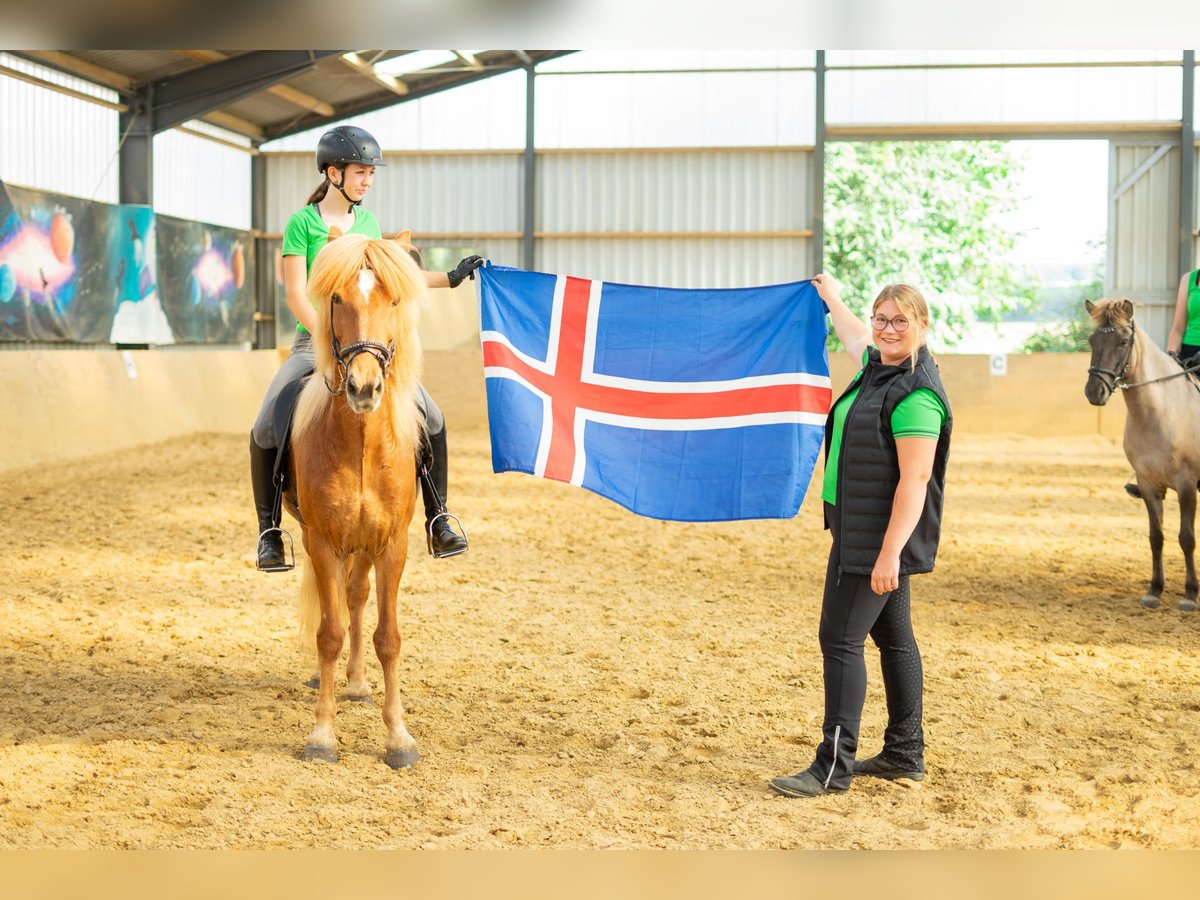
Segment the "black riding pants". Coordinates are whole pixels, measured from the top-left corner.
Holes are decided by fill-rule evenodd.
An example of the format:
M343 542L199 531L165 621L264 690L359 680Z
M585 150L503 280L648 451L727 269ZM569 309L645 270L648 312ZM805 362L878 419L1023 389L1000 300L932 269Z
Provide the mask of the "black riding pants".
M831 789L844 789L850 786L867 683L864 649L868 634L879 649L888 716L882 751L886 760L903 769L923 770L924 738L922 724L923 671L920 654L911 628L909 576L900 576L898 588L887 595L874 594L870 586L870 576L839 572L836 539L828 561L819 632L824 664L825 707L822 740L810 771Z

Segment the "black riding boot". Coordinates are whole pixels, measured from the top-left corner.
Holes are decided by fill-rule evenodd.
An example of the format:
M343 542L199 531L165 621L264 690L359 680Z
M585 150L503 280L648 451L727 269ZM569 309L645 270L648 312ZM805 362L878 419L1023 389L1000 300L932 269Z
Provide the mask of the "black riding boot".
M273 482L273 474L278 450L271 448L265 449L258 446L252 437L250 443L251 477L259 531L257 550L257 568L266 571L284 571L291 568L286 561L282 537L275 516L275 486Z
M428 442L423 444L418 472L421 484L425 511L427 546L431 555L439 559L458 555L468 550L468 542L466 537L455 532L451 525L451 520L458 521L447 512L445 501L448 484L448 454L446 432L444 427L439 432L428 436Z

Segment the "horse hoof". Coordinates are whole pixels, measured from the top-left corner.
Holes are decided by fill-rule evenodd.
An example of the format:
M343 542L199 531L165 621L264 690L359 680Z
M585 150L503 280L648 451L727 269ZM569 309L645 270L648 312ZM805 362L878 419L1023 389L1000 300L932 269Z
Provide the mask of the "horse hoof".
M1198 608L1197 600L1185 599L1180 601L1178 608L1180 611L1189 612L1195 612Z
M347 694L345 698L349 702L360 703L374 706L373 698L370 694L356 695Z
M1159 597L1147 594L1140 598L1140 603L1144 608L1154 609L1158 608L1160 604L1160 599Z
M388 766L393 769L410 768L420 759L420 755L416 747L392 750L387 751L385 761Z
M338 753L336 748L329 748L310 745L306 745L304 752L304 761L325 764L336 764L338 761Z
M320 683L319 676L314 676L304 682L304 685L312 689L319 689Z

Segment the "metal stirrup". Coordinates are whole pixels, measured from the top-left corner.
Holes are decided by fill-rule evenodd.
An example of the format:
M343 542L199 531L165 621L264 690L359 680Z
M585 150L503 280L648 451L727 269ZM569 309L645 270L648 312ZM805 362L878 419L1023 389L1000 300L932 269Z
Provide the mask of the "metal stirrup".
M283 564L278 566L263 566L259 564L256 553L256 569L260 571L273 572L293 570L296 566L293 539L289 532L279 527L273 527L264 530L259 537L259 541L269 534L278 533L287 538L288 545L285 551ZM288 555L290 551L291 562L288 562Z
M458 517L448 511L444 501L437 489L423 456L419 456L420 470L420 478L424 489L428 490L436 501L437 513L428 520L426 529L427 533L427 548L429 553L436 558L446 558L460 554L468 550L465 546L460 550L447 554L435 554L433 548L433 527L441 519L452 520L460 536L465 542L469 543L468 536Z
M433 533L434 525L441 519L452 520L457 529L457 534L469 545L469 540L459 518L443 508L440 512L433 516L427 523L427 547L430 554L436 558L446 558L466 552L467 546L453 552L438 554L433 551Z

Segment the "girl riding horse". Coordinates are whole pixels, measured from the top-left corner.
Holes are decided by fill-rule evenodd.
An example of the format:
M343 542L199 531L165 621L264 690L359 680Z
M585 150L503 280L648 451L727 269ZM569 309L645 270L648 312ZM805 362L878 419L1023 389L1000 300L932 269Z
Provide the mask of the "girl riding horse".
M250 445L251 475L259 532L256 566L263 571L283 571L293 567L286 561L279 521L279 509L275 478L278 450L283 435L277 434L275 406L281 394L294 394L295 384L313 371L314 357L310 332L317 316L306 295L306 283L317 255L335 234L359 234L379 240L382 236L377 219L360 205L371 187L376 169L386 165L378 143L365 129L340 125L321 136L316 153L317 167L324 179L309 198L306 206L291 217L284 234L282 248L286 301L298 324L290 356L273 379L253 427ZM440 558L461 554L468 549L467 539L453 530L444 506L449 476L445 417L422 385L415 385L416 397L425 419L425 439L419 446L420 462L431 477L422 479L428 552ZM448 273L421 272L427 287L455 287L473 274L483 259L469 255Z

